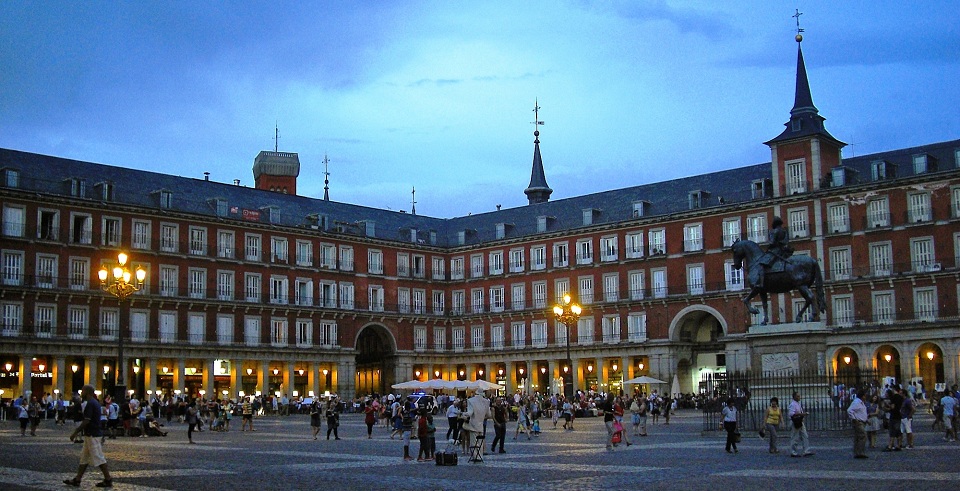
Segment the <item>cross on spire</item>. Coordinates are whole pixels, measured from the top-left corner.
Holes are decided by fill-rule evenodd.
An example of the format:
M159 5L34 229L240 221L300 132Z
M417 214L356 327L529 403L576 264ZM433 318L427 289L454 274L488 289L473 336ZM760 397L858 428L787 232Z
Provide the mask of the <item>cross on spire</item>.
M535 127L540 125L544 125L543 121L539 120L538 113L540 106L538 105L538 101L539 100L535 99L535 106L533 110L535 113L535 121L530 123L535 125Z
M329 201L329 178L330 174L328 170L328 165L330 161L325 152L324 161L323 159L324 167L324 171L323 173L325 177L324 184L325 184L324 189L324 201Z
M805 30L800 27L799 20L801 15L804 15L797 9L795 9L795 13L792 17L796 19L796 33L797 31L796 39L798 43L802 41L802 34Z

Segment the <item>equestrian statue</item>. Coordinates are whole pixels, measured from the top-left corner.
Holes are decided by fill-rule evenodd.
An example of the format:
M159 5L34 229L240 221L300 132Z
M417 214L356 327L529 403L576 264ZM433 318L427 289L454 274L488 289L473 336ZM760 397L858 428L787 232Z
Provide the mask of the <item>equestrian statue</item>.
M742 300L752 315L761 312L750 304L750 300L759 294L762 302L763 316L761 325L768 324L768 294L789 292L796 289L805 298L805 304L796 316L796 322L801 322L803 314L814 305L812 311L816 319L825 311L825 296L823 288L823 279L820 267L816 260L808 255L792 256L793 251L788 244L788 234L780 217L774 217L771 230L770 243L765 252L752 240L737 240L731 247L734 257L734 269L740 269L746 264L747 272L747 281L751 288L750 293ZM815 297L811 288L816 290Z

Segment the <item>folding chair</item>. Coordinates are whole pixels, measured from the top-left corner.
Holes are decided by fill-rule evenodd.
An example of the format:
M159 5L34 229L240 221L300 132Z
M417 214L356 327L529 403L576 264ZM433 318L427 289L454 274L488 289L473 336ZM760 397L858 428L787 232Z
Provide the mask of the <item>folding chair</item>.
M470 453L470 457L467 462L480 463L484 461L483 456L485 446L484 442L485 438L485 435L481 434L476 435L474 443L469 447Z

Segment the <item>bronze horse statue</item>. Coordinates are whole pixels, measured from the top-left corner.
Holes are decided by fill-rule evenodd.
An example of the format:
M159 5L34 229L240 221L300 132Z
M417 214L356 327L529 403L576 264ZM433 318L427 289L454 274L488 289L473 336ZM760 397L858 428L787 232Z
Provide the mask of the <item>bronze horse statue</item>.
M762 325L768 324L768 293L786 293L796 289L805 298L805 304L796 317L796 322L800 323L804 313L813 305L814 318L825 312L825 298L822 273L818 262L813 258L806 255L792 256L786 259L777 259L784 262L782 271L766 271L760 262L765 253L756 243L750 240L737 240L731 247L734 258L733 268L740 269L746 264L747 270L747 281L751 288L750 292L743 300L751 314L759 314L758 310L749 303L755 296L760 295L763 311ZM816 290L815 297L811 288ZM760 275L764 275L761 282Z

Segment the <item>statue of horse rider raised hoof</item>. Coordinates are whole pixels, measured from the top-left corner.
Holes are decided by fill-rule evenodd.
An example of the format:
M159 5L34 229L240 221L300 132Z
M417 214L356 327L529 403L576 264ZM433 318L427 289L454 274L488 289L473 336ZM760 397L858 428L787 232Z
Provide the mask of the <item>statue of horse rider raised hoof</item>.
M804 313L812 306L815 319L825 312L825 299L822 274L818 261L808 255L793 256L788 241L788 234L780 217L773 217L769 248L765 252L752 240L737 240L731 247L734 257L734 268L740 269L745 265L747 269L747 281L751 289L743 301L752 315L761 312L750 305L750 300L759 294L761 299L763 316L761 326L769 323L768 306L768 293L786 293L796 289L805 299L804 307L796 314L796 322L801 322Z

